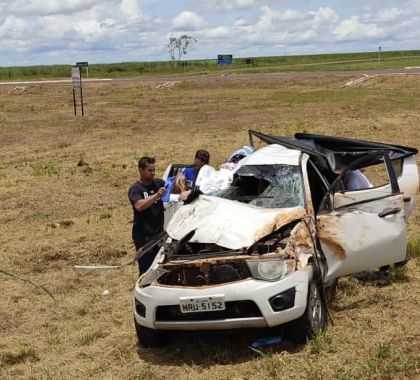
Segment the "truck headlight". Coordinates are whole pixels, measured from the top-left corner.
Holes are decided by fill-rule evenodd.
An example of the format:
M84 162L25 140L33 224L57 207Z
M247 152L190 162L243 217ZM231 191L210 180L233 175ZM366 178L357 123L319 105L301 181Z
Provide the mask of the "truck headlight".
M276 281L288 275L294 271L296 266L295 264L295 260L271 259L262 259L257 260L248 260L246 261L253 278L268 281Z

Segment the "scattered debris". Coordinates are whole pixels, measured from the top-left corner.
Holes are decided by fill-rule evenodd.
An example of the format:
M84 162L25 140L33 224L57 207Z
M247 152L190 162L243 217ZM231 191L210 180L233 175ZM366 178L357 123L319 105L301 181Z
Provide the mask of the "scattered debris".
M346 85L343 86L348 86L350 87L355 86L363 82L376 77L379 75L370 75L364 74L364 76L360 78L352 80L344 84Z
M261 356L265 356L265 353L258 348L260 348L269 345L279 344L283 341L281 336L274 336L272 337L260 338L253 342L249 347L251 350L255 352Z
M24 86L17 86L13 88L11 92L24 92L26 91L26 87Z
M135 261L131 260L130 262L124 263L120 265L102 265L98 264L88 265L74 265L73 268L78 269L120 269L121 267L129 265L133 263Z
M62 220L64 221L48 223L47 226L51 228L68 228L74 225L76 223L72 220Z
M170 81L168 82L160 83L155 87L156 89L163 88L168 88L173 86L180 81Z
M278 344L282 342L282 337L280 336L275 336L271 337L268 337L259 339L253 342L250 346L253 348L257 348L268 345Z
M102 293L101 295L104 296L106 296L110 294L109 290L105 289Z

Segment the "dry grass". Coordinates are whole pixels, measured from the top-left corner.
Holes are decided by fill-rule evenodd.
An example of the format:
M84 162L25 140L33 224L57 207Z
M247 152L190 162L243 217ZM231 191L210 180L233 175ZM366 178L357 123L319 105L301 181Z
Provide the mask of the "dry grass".
M264 350L264 355L258 355L247 347L253 339L273 332L244 332L235 335L179 334L173 343L163 349L137 349L132 319L131 300L137 269L133 266L117 271L84 272L71 269L75 263L118 263L130 259L135 251L130 241L131 211L126 195L128 187L136 178L136 159L143 154L156 155L161 173L168 163L190 161L196 149L205 148L211 152L214 166L223 161L233 149L247 142L247 130L251 128L269 133L290 134L299 131L333 134L416 146L420 146L420 77L379 77L352 88L341 88L348 78L335 78L219 80L177 83L173 86L158 87L158 83L106 85L88 85L85 90L87 117L73 117L70 87L30 86L15 92L11 87L0 87L0 267L45 285L55 296L55 302L44 293L17 280L0 275L0 378L45 379L54 378L219 379L374 379L415 378L419 375L420 293L419 253L420 215L418 207L410 221L409 230L413 258L403 274L394 274L392 284L381 289L370 283L357 284L349 278L341 279L336 300L331 309L334 326L305 346L296 347L287 342ZM101 295L106 288L110 295Z

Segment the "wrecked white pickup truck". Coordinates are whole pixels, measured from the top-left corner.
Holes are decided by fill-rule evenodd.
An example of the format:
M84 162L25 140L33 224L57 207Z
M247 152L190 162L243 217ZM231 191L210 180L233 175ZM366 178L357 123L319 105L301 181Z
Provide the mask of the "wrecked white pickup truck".
M240 161L231 186L211 196L200 195L177 210L166 227L168 237L148 272L139 278L134 291L134 313L136 330L140 344L147 347L163 344L170 330L207 330L272 327L287 323L292 338L301 341L325 328L327 324L327 294L339 277L360 271L405 261L406 255L406 221L414 206L415 198L419 191L419 179L414 148L341 138L303 134L287 137L272 136L250 131L251 145L255 137L268 144ZM372 169L369 179L374 183L365 188L346 189L345 176L362 168Z

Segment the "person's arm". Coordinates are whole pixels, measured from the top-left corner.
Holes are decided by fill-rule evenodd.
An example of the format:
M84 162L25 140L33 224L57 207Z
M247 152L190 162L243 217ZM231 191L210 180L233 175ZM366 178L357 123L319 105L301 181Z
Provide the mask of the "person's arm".
M155 201L159 200L166 191L165 187L160 187L157 193L154 194L145 199L141 199L137 200L134 204L134 208L139 212L143 211L150 207Z

